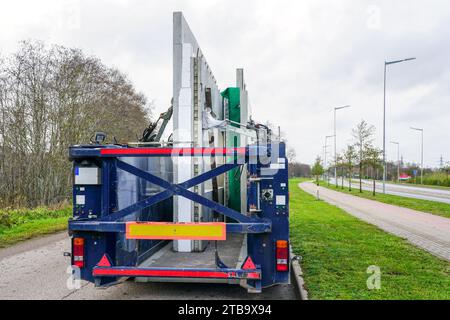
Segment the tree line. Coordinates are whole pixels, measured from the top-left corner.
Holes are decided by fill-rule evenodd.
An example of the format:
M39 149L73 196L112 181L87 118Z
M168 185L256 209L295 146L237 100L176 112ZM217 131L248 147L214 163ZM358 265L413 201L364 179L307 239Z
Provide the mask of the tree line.
M118 70L104 65L98 58L85 55L81 50L54 45L50 46L38 41L23 41L16 52L6 57L0 57L0 207L29 207L52 204L70 198L72 178L71 165L68 159L68 147L75 144L88 143L96 130L105 132L116 141L125 141L135 140L147 125L150 117L150 108L144 95L138 92L124 74Z
M296 152L294 148L288 148L286 152L286 156L288 160L288 168L289 178L307 178L311 177L311 167L310 165L301 163L296 160Z
M344 186L344 179L347 178L348 185L348 189L352 191L352 180L356 174L359 181L359 189L362 193L362 183L363 177L370 177L373 181L373 193L375 196L376 188L376 181L383 172L382 151L373 145L375 131L375 127L363 120L352 130L353 142L347 146L345 150L336 155L336 159L326 172L325 170L326 164L324 164L321 158L317 157L314 165L312 169L312 173L316 178L318 184L319 177L328 172L327 178L336 168L337 176L341 178L335 180L336 187L340 185L343 190Z
M334 173L335 167L340 181L335 181L336 187L344 188L344 180L347 178L349 192L352 190L352 182L356 177L359 181L359 189L362 193L362 178L368 178L373 180L373 195L376 195L376 180L381 180L383 177L383 171L382 150L373 146L375 127L362 120L352 131L353 141L340 153L336 157L337 161L333 161L329 167L324 163L321 157L317 157L312 168L312 174L316 179L316 181L319 185L319 178L322 176L328 180ZM399 173L410 176L406 183L416 184L420 183L417 173L420 171L420 165L413 163L404 163L403 158L398 162L386 161L386 179L388 180L400 182ZM450 186L450 163L445 163L442 161L440 169L424 168L424 177L423 182L425 185L446 186Z

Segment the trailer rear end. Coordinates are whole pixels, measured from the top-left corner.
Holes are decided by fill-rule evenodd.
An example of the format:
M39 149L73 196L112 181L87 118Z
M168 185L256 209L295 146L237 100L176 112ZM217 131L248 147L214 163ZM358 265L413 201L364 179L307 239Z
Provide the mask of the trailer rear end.
M254 145L241 148L225 148L121 147L113 145L96 145L74 146L70 149L70 158L73 162L74 185L73 190L74 207L73 217L69 222L69 232L72 238L72 265L78 269L82 279L103 287L114 284L122 279L133 278L140 282L154 281L163 282L203 282L237 284L252 292L261 292L262 288L289 282L289 203L287 162L284 142L264 146ZM231 171L246 172L245 180L246 210L240 211L230 208L223 199L216 199L210 194L200 195L192 190L208 181L227 174ZM207 159L221 157L225 163L182 183L175 183L172 174L173 162L185 157ZM190 223L180 223L175 220L173 207L174 197L181 197L212 211L213 220ZM199 252L176 252L173 243L180 240L202 240L205 248Z

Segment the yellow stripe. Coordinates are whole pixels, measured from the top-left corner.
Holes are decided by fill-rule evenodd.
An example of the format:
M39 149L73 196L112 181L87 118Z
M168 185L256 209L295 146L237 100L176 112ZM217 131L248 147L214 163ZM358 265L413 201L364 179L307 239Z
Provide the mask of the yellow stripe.
M130 239L184 239L188 240L192 239L201 240L225 240L226 236L226 225L221 223L216 223L212 224L208 223L200 224L182 224L160 223L127 223L127 238Z

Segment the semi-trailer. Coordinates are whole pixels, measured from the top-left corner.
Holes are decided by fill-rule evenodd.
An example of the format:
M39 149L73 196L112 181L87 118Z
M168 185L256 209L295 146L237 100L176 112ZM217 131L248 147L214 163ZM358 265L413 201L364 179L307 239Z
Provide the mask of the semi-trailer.
M71 263L81 278L98 286L109 286L130 278L140 282L205 282L238 284L252 292L260 292L263 288L289 282L290 259L289 254L289 211L288 166L285 143L274 137L268 126L254 122L248 111L248 96L242 70L238 68L236 86L219 91L214 77L194 37L181 13L174 13L174 94L169 111L161 115L162 124L152 123L139 141L122 144L106 144L104 134L98 133L94 142L70 147L69 156L73 164L73 216L69 221L69 231L72 241ZM164 141L164 131L172 120L174 132Z

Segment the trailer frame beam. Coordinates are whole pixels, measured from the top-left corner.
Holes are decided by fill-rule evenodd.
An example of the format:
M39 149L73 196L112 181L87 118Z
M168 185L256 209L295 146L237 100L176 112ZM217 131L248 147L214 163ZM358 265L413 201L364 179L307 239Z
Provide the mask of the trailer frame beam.
M70 231L92 231L96 232L117 233L126 233L126 222L106 222L91 220L87 221L83 220L71 220L70 223ZM267 222L260 223L229 223L226 225L227 233L238 233L253 234L270 233L272 228L271 223Z

